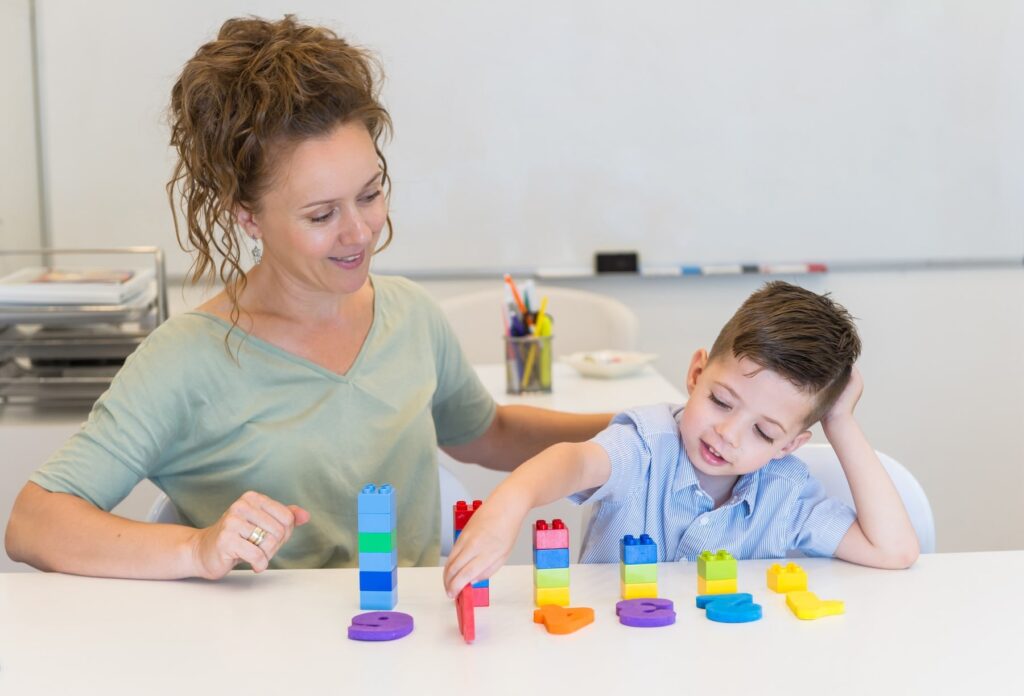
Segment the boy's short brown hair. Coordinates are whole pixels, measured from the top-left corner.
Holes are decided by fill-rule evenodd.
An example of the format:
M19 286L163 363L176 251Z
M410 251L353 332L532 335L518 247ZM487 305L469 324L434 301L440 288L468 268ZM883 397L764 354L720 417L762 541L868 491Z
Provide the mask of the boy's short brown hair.
M773 281L751 294L721 330L711 350L709 361L731 352L737 359L746 358L765 368L777 373L814 397L814 404L805 421L805 427L821 420L849 382L853 365L861 352L861 343L851 315L846 309L829 298L828 293L821 295L783 281Z

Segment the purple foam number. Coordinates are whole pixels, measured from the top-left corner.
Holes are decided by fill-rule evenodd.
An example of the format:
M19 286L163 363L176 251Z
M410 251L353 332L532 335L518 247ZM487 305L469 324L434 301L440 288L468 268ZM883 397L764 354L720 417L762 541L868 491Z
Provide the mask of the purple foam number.
M354 616L351 624L348 628L348 638L353 640L368 641L388 641L401 638L412 632L414 623L412 615L400 612L379 611L365 613Z
M676 619L676 614L671 600L659 598L640 598L620 601L616 605L616 612L620 621L624 625L635 627L659 627L674 624Z

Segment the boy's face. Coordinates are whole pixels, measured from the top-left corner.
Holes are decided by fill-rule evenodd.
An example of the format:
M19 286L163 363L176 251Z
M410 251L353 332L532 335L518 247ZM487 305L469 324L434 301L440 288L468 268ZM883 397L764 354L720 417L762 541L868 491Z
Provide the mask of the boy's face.
M690 398L683 412L680 423L681 438L689 459L697 469L707 475L724 476L739 476L759 469L771 460L788 454L806 442L812 434L804 429L804 421L813 406L813 397L801 391L784 377L745 358L737 359L731 354L719 357L709 363L706 350L699 350L694 354L687 376L687 389Z

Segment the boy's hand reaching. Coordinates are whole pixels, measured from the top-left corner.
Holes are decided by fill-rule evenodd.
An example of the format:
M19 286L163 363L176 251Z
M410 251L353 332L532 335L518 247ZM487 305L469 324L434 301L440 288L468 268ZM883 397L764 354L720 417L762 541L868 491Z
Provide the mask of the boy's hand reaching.
M503 500L495 501L493 496L478 508L459 535L446 564L443 575L446 593L453 598L468 584L489 578L504 563L512 548L527 510L519 511L518 507Z

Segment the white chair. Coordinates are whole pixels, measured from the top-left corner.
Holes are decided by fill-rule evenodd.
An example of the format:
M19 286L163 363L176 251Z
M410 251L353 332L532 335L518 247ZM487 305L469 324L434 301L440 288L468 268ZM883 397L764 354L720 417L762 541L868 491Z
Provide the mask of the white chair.
M458 500L470 500L470 494L462 482L448 469L443 466L439 466L441 521L441 555L446 557L450 552L453 542L453 527L452 508ZM179 512L165 493L160 492L150 509L146 517L147 522L171 524L182 524L183 522Z
M537 288L535 298L549 297L548 310L553 320L553 353L556 357L576 352L605 349L624 350L635 350L637 342L638 321L634 313L619 300L596 293L560 287ZM448 298L439 303L459 340L461 346L469 361L476 364L501 362L503 358L502 337L505 332L501 316L505 295L501 286L490 289Z
M935 551L935 525L930 503L924 490L914 476L902 465L891 457L881 452L876 452L880 460L887 471L902 499L919 540L920 552L931 553ZM855 508L848 482L837 457L831 445L823 443L815 443L802 446L795 454L808 466L812 476L822 483L826 494Z

